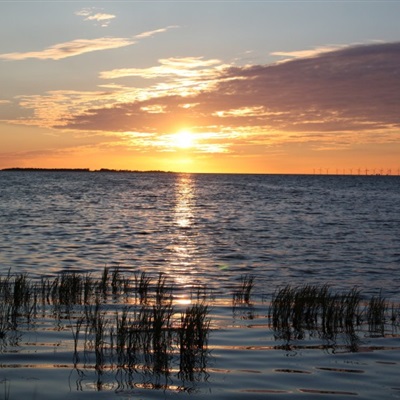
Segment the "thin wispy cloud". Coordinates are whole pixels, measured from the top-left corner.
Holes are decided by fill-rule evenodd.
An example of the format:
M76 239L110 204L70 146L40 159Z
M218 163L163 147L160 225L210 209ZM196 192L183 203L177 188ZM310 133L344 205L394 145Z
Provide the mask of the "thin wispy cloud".
M86 21L93 21L100 24L103 27L108 27L111 21L117 17L115 15L102 12L101 13L102 10L95 8L85 8L75 13L77 16L84 17L85 22Z
M70 90L60 90L50 91L43 95L32 95L18 96L16 100L22 108L30 111L32 116L8 121L9 123L31 126L38 126L47 128L51 128L62 123L75 115L79 115L85 112L89 108L99 108L116 105L122 99L128 102L137 100L136 93L130 89L121 86L103 90L86 91Z
M126 77L140 77L146 79L151 79L163 77L192 77L201 78L211 73L215 76L215 67L222 64L221 61L216 59L206 60L201 57L185 57L181 58L176 58L160 59L158 66L146 68L132 68L116 69L102 72L99 78L106 79L114 79Z
M281 57L285 57L285 59L279 62L284 62L289 61L300 58L316 57L322 55L322 54L331 52L345 48L352 47L348 45L332 45L328 46L323 46L312 49L293 51L280 51L272 52L271 55Z
M139 34L135 36L135 38L140 39L148 38L160 33L164 33L171 29L175 29L180 27L176 25L172 25L165 28L156 29L156 30L147 31Z
M0 54L0 59L12 61L19 61L33 58L34 59L47 60L45 59L57 60L80 55L91 52L114 49L129 46L135 44L135 40L128 38L112 38L102 37L104 38L90 39L78 39L68 42L57 44L40 51L23 52L19 52Z
M159 33L163 33L172 28L176 28L176 26L171 26L139 34L132 38L126 38L104 37L93 39L78 39L63 43L56 44L45 49L39 51L21 52L17 52L0 54L0 59L11 61L19 61L29 59L36 59L45 60L49 59L54 60L60 60L66 58L80 55L91 52L115 49L136 44L139 39L147 38Z
M141 87L141 90L137 92L137 101L145 101L160 97L181 96L185 97L192 96L201 91L208 90L221 78L219 73L230 66L216 59L205 59L202 57L173 57L171 58L158 60L158 65L145 68L132 68L118 69L100 72L100 78L108 80L129 77L135 77L140 79L149 80L151 83Z

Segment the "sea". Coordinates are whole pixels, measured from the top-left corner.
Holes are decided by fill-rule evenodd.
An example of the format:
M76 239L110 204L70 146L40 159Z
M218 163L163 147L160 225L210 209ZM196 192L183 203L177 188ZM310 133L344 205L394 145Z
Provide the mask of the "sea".
M387 296L399 299L400 268L400 176L266 175L218 174L51 172L2 171L0 177L0 272L25 272L31 275L49 275L68 270L94 272L109 266L166 273L179 284L203 283L221 293L245 273L257 276L258 293L268 292L281 285L319 282L341 287L358 285L368 292L380 288Z
M23 274L32 279L54 278L65 272L76 272L99 277L106 266L132 275L144 271L152 277L162 273L183 293L197 287L206 288L212 295L211 326L208 363L199 376L181 381L173 366L163 385L153 383L159 379L146 370L120 380L122 371L99 372L95 362L86 361L79 368L72 359L71 321L58 321L54 327L50 316L43 314L42 324L26 327L15 342L0 345L0 398L83 399L141 399L190 398L199 399L300 398L325 399L338 398L383 399L400 398L398 375L400 364L400 335L395 327L378 334L364 331L353 347L355 332L342 332L343 338L337 346L311 334L283 340L270 326L268 303L276 291L285 286L328 285L333 291L360 290L363 297L379 296L392 304L400 304L400 176L321 175L198 174L154 172L0 171L0 276ZM245 277L253 277L252 301L236 309L232 305L232 292ZM114 303L112 313L120 313L119 305Z

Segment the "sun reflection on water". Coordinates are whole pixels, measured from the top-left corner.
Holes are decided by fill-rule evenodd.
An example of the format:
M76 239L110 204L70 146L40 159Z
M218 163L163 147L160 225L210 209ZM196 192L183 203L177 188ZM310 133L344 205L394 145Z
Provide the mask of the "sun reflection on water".
M195 219L195 183L192 174L179 174L175 184L175 201L172 230L174 232L172 244L170 248L173 254L173 258L168 267L168 272L180 289L184 289L188 293L193 285L193 276L196 272L193 261L196 253L196 244L194 240L193 228Z
M184 228L189 228L193 221L193 213L194 191L194 186L193 177L189 174L183 174L179 176L176 185L176 195L175 218L175 222L179 227Z

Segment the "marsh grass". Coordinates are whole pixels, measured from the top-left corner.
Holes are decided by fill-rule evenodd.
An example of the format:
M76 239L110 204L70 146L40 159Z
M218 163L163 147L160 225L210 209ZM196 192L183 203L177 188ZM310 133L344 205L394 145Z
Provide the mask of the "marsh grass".
M369 302L366 314L366 316L368 323L370 332L374 332L382 335L384 334L385 324L387 318L386 316L389 309L389 305L385 298L380 294L372 297ZM393 311L390 320L394 322L393 317L394 314Z
M105 268L98 280L89 274L81 274L77 272L65 272L53 278L44 278L34 281L24 274L14 275L9 274L0 278L0 339L5 346L7 337L11 338L11 332L16 332L37 315L37 309L41 307L40 318L53 318L59 330L70 330L73 350L72 362L77 371L92 365L99 375L106 369L115 369L133 372L138 370L167 377L175 369L187 380L193 379L196 373L202 373L206 367L208 339L210 329L209 310L206 291L202 288L195 288L191 296L192 305L184 310L177 309L173 302L175 289L163 273L153 278L144 272L134 272L130 279L124 277L119 268Z
M252 275L241 275L239 287L233 292L233 304L236 305L246 303L244 304L249 304L251 300L251 297L252 291L255 285L255 281L254 283L255 277Z
M209 354L208 345L211 328L210 307L211 294L202 286L192 288L190 305L186 307L173 302L177 290L163 273L153 277L144 272L134 272L127 278L118 267L113 269L106 267L98 279L90 274L74 272L64 272L52 278L31 279L25 274L8 274L0 278L0 349L19 342L24 330L40 318L54 321L58 329L71 332L72 363L78 374L83 376L84 369L93 369L98 373L99 385L104 371L113 371L117 374L125 373L130 377L139 371L151 382L151 376L169 380L174 371L182 381L198 381L205 377ZM289 346L292 341L316 335L331 342L337 341L339 336L345 340L351 351L357 351L360 339L357 332L366 327L368 334L384 336L388 326L397 327L399 323L399 308L388 303L381 293L366 301L357 287L343 292L335 292L327 285L313 285L293 286L287 285L276 290L271 299L268 313L271 327L276 339L283 340ZM232 297L235 308L253 311L252 298L255 281L254 276L243 275Z
M156 304L171 303L172 301L172 290L173 290L172 286L168 285L167 277L162 273L158 274L158 279L156 283L155 290L155 300Z
M137 307L125 307L121 313L117 313L114 320L107 318L100 306L85 306L82 312L81 317L77 318L73 329L75 366L80 361L79 350L83 351L85 361L94 355L95 370L102 370L107 365L128 371L134 371L141 369L154 373L168 375L173 367L174 362L179 364L179 371L192 376L195 372L204 370L206 363L206 355L209 333L208 306L201 304L194 304L181 314L180 319L174 317L176 313L171 301L163 301L147 306L142 304ZM79 343L81 337L83 344Z
M36 286L30 282L26 274L21 274L13 276L9 272L7 276L0 278L0 340L6 337L8 331L17 329L18 325L22 322L29 324L31 321L35 313L37 301Z
M206 354L208 343L208 337L210 326L210 320L208 317L210 307L202 302L199 302L187 308L185 312L181 314L181 323L178 332L178 343L180 354L180 375L186 380L193 380L195 372L204 372L206 365Z
M135 273L134 277L135 285L135 289L136 299L139 299L140 304L147 303L148 300L149 290L151 279L146 273L147 272L143 272L139 273Z
M317 336L334 342L341 334L349 343L350 349L357 351L359 340L357 333L367 326L368 334L377 334L384 336L387 324L396 325L398 311L392 306L391 316L389 312L388 302L380 295L371 297L370 301L364 301L360 288L354 287L346 292L335 292L327 285L320 286L316 285L293 286L288 285L277 289L272 298L269 311L270 323L275 333L276 338L288 341L303 339L307 333L311 336Z

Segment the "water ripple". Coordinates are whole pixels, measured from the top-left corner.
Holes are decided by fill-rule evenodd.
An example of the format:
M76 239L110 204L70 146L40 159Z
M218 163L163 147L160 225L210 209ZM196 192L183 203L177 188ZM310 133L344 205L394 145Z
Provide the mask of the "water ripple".
M226 281L233 281L244 272L256 275L259 293L273 292L277 285L307 281L311 283L326 282L342 287L361 286L369 293L382 288L385 296L399 298L396 288L399 284L400 190L399 177L349 176L345 177L321 176L166 174L61 173L43 172L0 172L0 268L39 274L71 268L86 270L101 269L106 265L115 265L134 270L142 268L155 273L162 271L181 280L194 274L211 288L223 294Z

